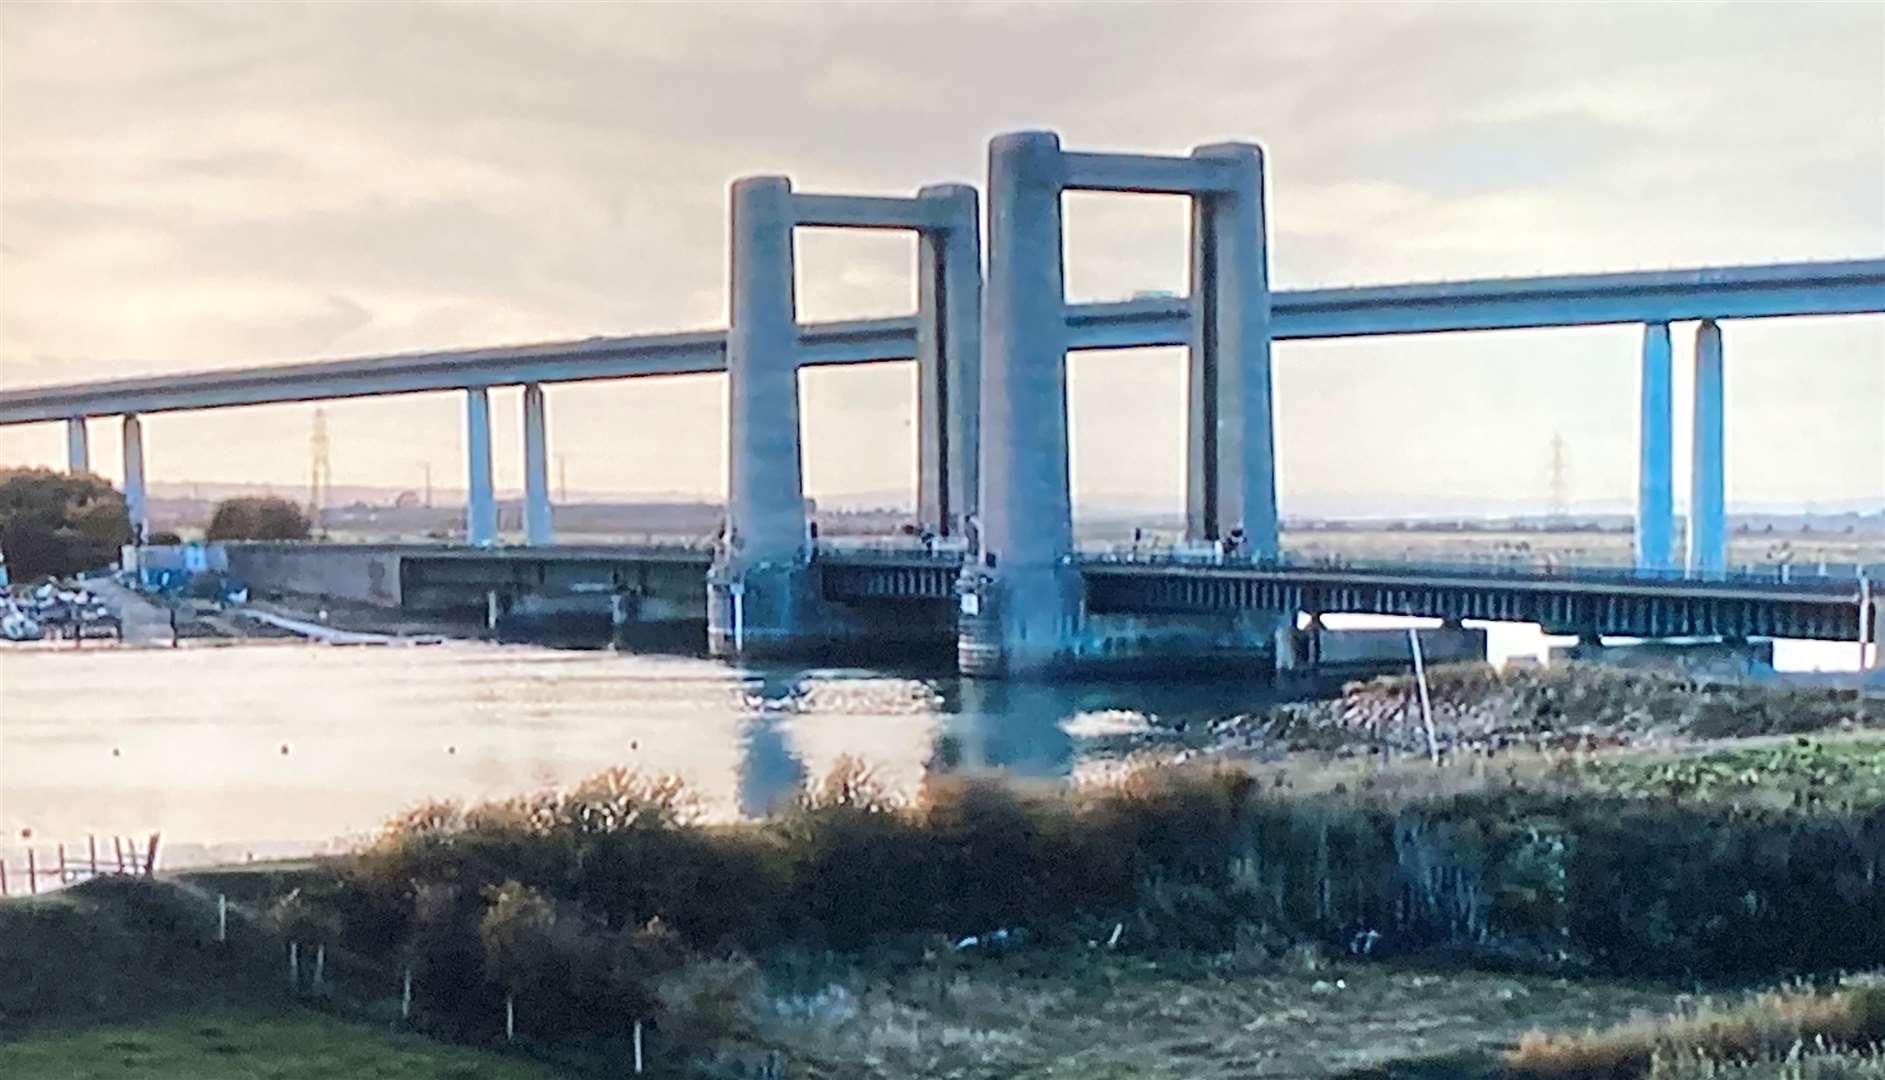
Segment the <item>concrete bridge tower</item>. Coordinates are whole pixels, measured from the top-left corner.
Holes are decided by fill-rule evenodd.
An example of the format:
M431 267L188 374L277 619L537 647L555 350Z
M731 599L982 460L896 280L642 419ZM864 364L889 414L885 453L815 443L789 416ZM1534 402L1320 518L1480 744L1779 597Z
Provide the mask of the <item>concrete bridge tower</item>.
M1000 677L1140 664L1270 662L1275 615L1250 614L1150 620L1095 610L1088 605L1076 558L1071 516L1066 359L1067 345L1061 195L1071 189L1184 195L1192 199L1192 259L1187 511L1188 531L1195 540L1220 540L1241 529L1247 554L1271 558L1278 550L1271 392L1270 319L1261 149L1249 144L1198 147L1188 158L1065 152L1051 131L998 135L989 148L989 265L984 306L982 427L983 531L975 564L964 571L958 662L965 674Z
M967 185L928 186L913 197L860 197L795 193L785 177L752 177L736 181L731 188L730 320L727 341L730 442L727 527L709 577L709 647L717 655L807 657L826 652L895 654L924 628L892 611L868 611L826 599L804 495L798 381L802 359L794 296L794 231L802 227L906 230L918 233L918 510L920 524L938 536L957 535L974 514L977 488L981 283L978 199Z

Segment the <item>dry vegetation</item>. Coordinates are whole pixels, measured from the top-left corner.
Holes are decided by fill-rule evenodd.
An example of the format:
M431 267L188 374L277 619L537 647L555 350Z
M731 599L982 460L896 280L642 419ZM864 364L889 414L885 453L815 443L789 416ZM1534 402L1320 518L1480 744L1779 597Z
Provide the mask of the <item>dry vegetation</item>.
M1504 1059L1509 1073L1525 1080L1624 1080L1628 1078L1740 1075L1759 1069L1767 1075L1832 1076L1885 1076L1885 985L1872 980L1829 990L1797 988L1768 992L1739 1003L1704 1001L1676 1014L1580 1034L1528 1033Z

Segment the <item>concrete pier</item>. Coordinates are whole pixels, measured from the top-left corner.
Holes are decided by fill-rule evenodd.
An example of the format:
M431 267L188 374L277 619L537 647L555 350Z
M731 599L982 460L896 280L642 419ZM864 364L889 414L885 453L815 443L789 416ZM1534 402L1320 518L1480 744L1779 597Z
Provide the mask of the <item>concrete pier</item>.
M794 230L801 227L911 230L918 233L919 521L940 536L961 532L975 509L977 414L971 394L980 382L978 206L972 188L942 184L907 197L796 194L784 177L756 177L736 181L731 190L731 282L727 355L730 431L727 531L709 575L708 641L715 655L789 659L890 658L945 651L954 644L953 606L948 598L906 597L904 606L858 605L826 578L806 515L802 479L797 372L803 360L794 304Z
M818 602L807 572L811 555L802 481L794 270L794 211L790 181L783 177L752 177L735 181L730 191L730 306L727 342L729 438L728 516L722 549L709 578L709 646L716 655L789 656L799 651L799 628L817 620L803 609Z
M1694 407L1687 567L1691 572L1720 573L1726 569L1724 392L1722 340L1718 323L1706 319L1698 325L1695 343Z
M525 486L524 519L525 542L533 546L542 546L554 543L553 511L549 492L546 414L543 390L540 384L530 383L523 387L523 429Z
M1671 570L1674 535L1673 466L1673 403L1671 343L1668 323L1644 324L1641 367L1639 430L1639 480L1635 528L1635 567L1647 570Z
M979 196L974 186L944 183L920 188L917 199L937 205L944 227L920 229L918 235L916 363L918 370L918 521L941 537L962 535L967 521L977 513L979 492L981 325L982 292Z
M1269 303L1264 253L1261 152L1245 143L1202 147L1186 158L1063 152L1050 131L998 135L989 146L988 278L984 299L982 530L980 550L962 575L958 666L965 675L987 677L1049 676L1072 671L1118 673L1187 669L1248 676L1273 664L1275 613L1250 611L1147 615L1092 611L1074 556L1069 468L1062 193L1069 189L1188 194L1194 202L1188 519L1193 536L1212 539L1242 527L1257 554L1274 554L1277 540L1271 398Z
M1058 137L1049 131L999 135L990 142L988 172L988 275L984 291L982 411L982 518L980 564L965 571L959 665L966 675L1042 673L1057 666L1078 623L1083 585L1074 565L1069 476L1062 208L1063 162Z
M74 417L66 420L66 432L68 471L73 474L82 474L91 472L87 420L82 417Z
M126 414L123 418L122 450L124 491L128 515L135 541L141 544L149 533L149 517L141 420L137 414Z
M1279 533L1275 486L1271 339L1263 160L1258 146L1231 142L1195 149L1191 156L1224 164L1223 190L1193 199L1191 223L1191 297L1192 333L1189 362L1187 533L1192 540L1215 540L1241 527L1247 550L1261 557L1278 553Z
M482 387L466 389L467 422L466 429L467 464L466 541L469 545L485 547L494 545L497 540L497 515L493 484L491 437L488 392Z

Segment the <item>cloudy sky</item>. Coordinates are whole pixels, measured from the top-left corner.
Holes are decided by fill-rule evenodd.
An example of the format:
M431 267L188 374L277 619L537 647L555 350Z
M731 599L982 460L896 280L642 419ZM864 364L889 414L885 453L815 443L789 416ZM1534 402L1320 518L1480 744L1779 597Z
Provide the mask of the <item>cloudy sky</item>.
M1270 154L1274 281L1286 287L1885 255L1885 4L1069 5L43 4L0 5L0 387L409 349L713 326L725 321L725 184L743 173L786 172L804 190L903 193L930 181L980 181L988 135L1051 126L1070 147L1171 152L1230 137L1262 141ZM1280 481L1285 512L1544 504L1551 434L1566 440L1572 498L1583 505L1626 504L1634 491L1636 328L1279 345ZM1885 317L1727 324L1730 506L1885 500ZM708 377L552 388L551 447L578 492L718 492L724 483L723 384ZM1075 477L1084 503L1137 497L1177 507L1181 489L1182 356L1173 349L1074 358ZM913 486L912 371L900 365L806 375L807 486L826 498L909 492ZM1068 278L1076 300L1184 288L1184 206L1174 199L1069 197ZM146 450L155 480L305 482L311 406L151 417ZM428 463L442 488L462 473L461 401L453 394L329 404L336 483L417 484ZM898 237L816 233L801 237L801 316L814 319L910 310L913 243ZM46 425L0 430L0 463L59 462L63 433ZM520 482L517 390L496 395L499 484ZM93 428L94 463L117 475L115 424ZM1677 326L1679 397L1693 328Z

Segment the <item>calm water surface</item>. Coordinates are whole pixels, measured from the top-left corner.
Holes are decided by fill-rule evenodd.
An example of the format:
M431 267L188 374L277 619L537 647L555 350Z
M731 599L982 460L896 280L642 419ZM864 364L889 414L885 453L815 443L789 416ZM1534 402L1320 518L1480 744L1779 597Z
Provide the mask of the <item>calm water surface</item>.
M19 866L22 829L43 852L56 842L163 831L167 865L332 850L368 833L390 815L425 798L492 798L574 781L605 767L623 765L685 777L717 817L763 813L851 754L870 762L889 785L907 790L931 767L997 767L1028 776L1064 776L1093 766L1109 747L1106 737L1137 730L1151 717L1198 722L1261 708L1274 696L1258 683L1034 685L965 681L946 675L828 669L739 669L705 659L461 643L429 647L345 648L273 643L155 649L0 648L0 856ZM1494 627L1493 659L1541 651L1546 641L1529 627Z

